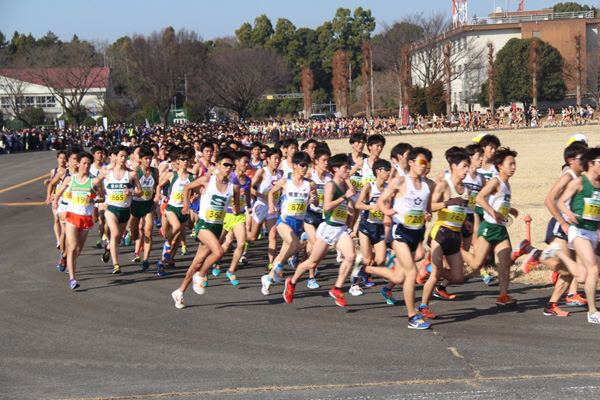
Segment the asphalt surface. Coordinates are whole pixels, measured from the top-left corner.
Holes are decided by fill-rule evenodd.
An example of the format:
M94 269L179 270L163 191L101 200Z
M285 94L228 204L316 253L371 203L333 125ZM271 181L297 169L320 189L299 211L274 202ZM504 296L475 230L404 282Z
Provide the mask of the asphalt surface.
M184 310L175 309L170 293L179 286L193 255L176 257L179 268L169 269L164 277L157 276L154 269L162 240L155 235L157 245L151 258L153 269L139 274L138 264L130 263L133 247L121 247L121 275L111 275L112 265L100 262L101 251L94 247L98 232L93 230L78 262L79 290L70 291L67 276L56 268L59 254L55 247L50 207L45 205L9 206L5 203L43 202L45 195L42 179L5 191L12 186L42 176L55 166L55 152L0 156L0 305L0 399L118 398L295 399L425 399L445 397L464 399L597 398L600 387L599 348L600 326L588 324L584 307L570 307L571 316L564 318L543 316L542 309L551 292L548 286L511 284L511 295L520 302L514 311L496 307L497 287L487 287L480 281L470 280L449 290L459 296L455 301L432 300L431 307L440 317L432 322L434 328L423 332L407 329L407 314L404 305L387 306L378 292L384 283L380 280L360 298L347 295L348 307L337 307L327 293L337 273L334 253L330 254L321 267L320 290L307 290L304 279L298 285L293 304L284 304L281 285L274 285L270 297L260 294L260 278L267 262L265 238L251 244L248 265L238 269L239 287L233 287L225 276L209 277L209 285L203 297L187 290ZM193 253L197 245L188 237L188 246ZM402 298L401 289L395 289L396 298Z

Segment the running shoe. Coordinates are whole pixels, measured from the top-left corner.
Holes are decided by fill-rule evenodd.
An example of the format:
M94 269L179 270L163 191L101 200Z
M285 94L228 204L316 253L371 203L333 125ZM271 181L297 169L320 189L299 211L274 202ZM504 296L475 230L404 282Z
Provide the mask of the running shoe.
M456 295L452 294L450 294L444 289L435 288L433 294L434 297L446 300L454 300L456 297Z
M300 238L300 241L303 242L307 240L308 240L308 238L306 232L303 232Z
M190 235L191 238L196 238L196 233L195 229L193 229Z
M99 237L95 246L99 249L102 248L102 239L100 238ZM58 242L57 244L57 248L60 248Z
M57 263L57 268L62 272L64 272L66 270L67 262L66 258L63 258L61 255L61 257L58 264Z
M261 278L261 282L262 286L261 289L261 293L266 296L270 294L270 287L272 282L269 280L269 276L267 275L263 275Z
M76 280L77 279L71 279L70 282L70 288L73 290L79 287L80 286Z
M488 271L483 270L480 275L483 281L486 285L490 285L493 282L494 278L490 275L486 272Z
M429 319L433 319L437 318L437 315L431 311L429 306L420 307L419 311L419 315L423 318Z
M204 276L203 274L202 280L202 284L205 289L208 285L208 277L206 273Z
M394 268L396 256L389 250L388 251L386 257L386 267L390 268Z
M249 242L246 242L244 246L244 247L243 253L244 257L247 251L249 246Z
M354 284L350 287L349 292L352 296L360 296L364 294L364 293L358 284Z
M203 280L203 278L200 274L198 270L193 276L192 283L192 287L194 292L199 295L203 295L205 292L205 288Z
M181 251L181 255L184 256L189 254L187 250L187 246L182 244Z
M291 278L287 278L285 282L285 287L283 293L283 297L285 302L287 303L291 303L293 302L293 298L295 287L296 286L291 284Z
M375 286L375 283L373 282L371 274L364 273L362 277L363 279L364 285L368 288Z
M166 260L168 261L171 257L170 250L171 250L171 246L168 245L166 241L165 241L163 245L162 257Z
M430 324L426 323L421 317L418 313L416 315L409 319L408 326L408 328L413 329L422 330L430 328Z
M293 269L297 268L298 264L298 256L299 255L295 254L288 260L288 265L290 265Z
M226 274L226 275L230 280L231 284L235 286L239 285L239 279L238 281L234 272L227 271Z
M111 273L116 274L120 274L121 272L120 266L117 264L118 265L114 265L113 272Z
M543 314L549 316L554 316L565 317L569 315L569 312L564 311L560 309L556 303L550 303L543 309Z
M385 299L387 304L390 305L395 305L397 301L393 296L392 289L386 288L388 287L383 287L380 293Z
M218 263L216 264L214 264L213 267L212 272L213 276L218 277L221 273L220 264Z
M144 260L143 262L142 260L139 270L140 272L144 272L149 268L149 264L148 260Z
M247 256L244 254L243 253L239 260L239 263L243 265L246 265L248 263Z
M175 262L173 259L168 259L166 263L169 268L174 268L176 267Z
M335 304L341 307L345 307L347 304L341 289L337 289L334 287L330 289L329 294L329 295L335 299Z
M139 251L139 253L143 252L144 248L144 242L142 239L140 246L138 253Z
M185 308L185 306L183 300L183 293L179 290L181 289L178 289L173 292L172 293L172 297L175 302L175 307L179 309L181 309Z
M317 283L315 278L309 278L307 284L307 288L312 289L316 289L320 288L320 285Z
M559 276L557 272L553 271L551 271L550 278L552 284L556 284L557 281Z
M134 253L134 255L132 259L132 262L140 262L141 260L139 253Z
M429 260L428 259L424 259L421 263L421 269L418 273L416 278L416 282L419 284L424 284L426 280L428 280L430 274L427 270L427 267L431 264Z
M498 298L496 301L496 305L504 307L512 307L516 306L517 302L516 300L510 298L506 293L502 293Z
M559 249L560 251L560 244L559 246L557 242L552 242L547 249L543 251L540 257L541 260L544 261L550 258L554 258L557 256L556 254Z
M340 263L344 261L344 257L340 251L338 250L336 250L337 252L336 262Z
M108 247L109 246L105 246L104 252L101 258L104 263L107 263L109 261L110 257L110 251Z
M128 231L126 235L124 237L124 242L125 246L130 246L131 244L131 238L130 231Z
M155 217L153 221L155 227L156 226L157 228L161 228L162 225L160 221Z
M584 306L588 304L588 301L582 297L582 296L577 293L575 294L570 294L566 296L565 304L571 306Z
M512 250L511 255L511 259L514 263L518 257L523 256L526 252L526 248L529 244L530 246L530 241L526 239L524 239L521 243Z
M166 273L165 269L165 265L162 261L158 261L157 266L157 275L160 276L164 276Z
M282 283L283 281L283 268L281 265L277 265L274 267L273 280L277 283Z
M596 312L592 314L588 313L588 322L591 323L600 324L600 312L596 311Z
M522 270L524 274L528 274L531 270L531 269L535 267L538 262L540 256L542 252L539 250L534 248L529 254L522 264Z

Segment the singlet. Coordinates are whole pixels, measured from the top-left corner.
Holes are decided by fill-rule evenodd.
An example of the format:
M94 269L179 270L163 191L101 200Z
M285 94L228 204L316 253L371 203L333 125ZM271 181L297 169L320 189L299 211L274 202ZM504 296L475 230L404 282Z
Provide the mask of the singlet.
M363 185L363 177L362 179L363 173L362 168L359 168L350 178L350 180L352 185L356 190L357 194L359 194L362 189ZM353 169L356 164L353 157L352 153L348 153L351 163L350 168ZM363 159L365 159L364 156Z
M89 173L91 177L98 177L99 174L102 168L106 166L106 164L102 164L99 170L94 163L91 164Z
M396 169L399 176L403 176L408 178L408 175L402 168L399 164L393 164L394 168Z
M224 192L220 192L217 188L216 175L211 175L209 181L209 182L200 200L199 214L199 218L204 220L206 224L222 225L225 217L227 204L230 204L234 194L233 186L233 182L229 180L227 188Z
M397 212L393 217L394 223L402 224L406 229L418 230L422 229L425 223L425 214L430 194L430 190L425 179L421 177L421 189L416 189L410 177L406 178L406 192L403 198L394 198L393 205L393 209Z
M246 179L246 183L242 185L239 180L235 173L232 171L230 174L230 178L233 183L239 185L240 190L239 191L239 210L240 214L244 214L247 207L248 202L248 198L250 191L251 180L248 176L244 175ZM227 213L233 214L232 205L233 207L234 198L232 197L231 201L228 206Z
M70 187L67 187L63 193L60 200L62 205L68 205L70 200ZM65 175L61 180L60 183L56 185L55 193L57 193L60 187L63 183L65 179L71 175L69 170L67 167Z
M173 178L170 185L168 205L179 208L183 207L183 190L185 186L192 182L194 178L193 175L188 173L188 178L184 180L180 178L178 172L174 172Z
M70 201L67 207L67 211L78 215L87 216L91 216L94 208L94 202L86 202L86 197L90 196L93 200L96 196L96 192L92 186L92 181L93 179L90 175L85 182L81 184L76 180L76 175L74 175L71 182L69 191L70 193Z
M445 227L457 232L460 232L463 224L466 218L467 210L466 206L469 201L469 190L465 185L463 194L458 193L455 186L450 177L447 174L444 178L448 184L450 189L450 199L459 197L465 200L462 206L447 206L437 212L438 218L437 224Z
M493 195L489 195L487 199L488 203L493 209L501 214L506 218L508 218L509 213L511 206L510 202L511 200L511 192L507 185L498 177L500 176L496 176L491 179L498 179L500 183L500 189L497 193ZM506 224L506 220L503 224L498 224L492 215L487 212L487 210L484 210L484 220L492 224L503 226L507 225Z
M251 159L249 163L249 164L252 168L255 171L263 167L264 162L265 161L261 159L258 164L253 164Z
M476 198L483 185L483 179L482 175L478 172L476 172L476 176L474 179L469 172L463 181L464 186L469 190L469 199L467 207L467 214L473 214L475 210L476 204Z
M567 167L565 168L564 168L560 176L562 177L563 175L567 174L571 175L572 179L577 179L578 177L575 172L571 171L573 170L569 168L571 167ZM568 208L570 208L571 200L570 198L566 203L565 203ZM567 217L566 216L563 212L559 210L560 213L565 220L566 220ZM559 201L558 197L555 201L555 203L558 203L558 199Z
M376 210L363 210L361 218L368 223L378 224L379 225L383 224L384 215L382 211ZM383 192L378 189L376 182L373 181L369 183L370 187L370 199L364 203L370 205L375 205ZM384 191L387 186L386 182L384 183Z
M363 162L362 173L362 179L363 187L371 182L375 181L376 177L374 172L371 166L369 166L368 159L369 158L365 158Z
M141 197L132 196L134 201L152 201L154 194L154 189L156 181L156 172L154 168L151 168L149 176L147 178L144 174L140 166L138 169L138 175L141 187L143 192Z
M270 190L277 182L283 176L281 170L275 170L275 174L271 173L268 168L264 168L264 175L263 179L258 188L258 192L267 196ZM274 194L274 202L277 209L281 208L279 202L280 200L280 192ZM256 204L268 207L268 200L257 197Z
M596 231L598 228L600 221L600 189L593 186L585 175L582 175L583 181L583 187L581 191L573 196L571 203L571 209L573 213L580 215L577 219L577 223L571 225L578 228Z
M310 210L317 213L322 213L324 201L324 188L326 183L332 179L332 175L327 171L323 180L320 179L316 170L313 169L311 172L312 174L312 179L315 183L317 187L317 192L319 199L319 205L317 206L311 203L310 206Z
M286 182L285 193L282 198L281 211L282 209L282 215L300 220L304 220L308 204L310 200L310 180L303 178L302 184L299 188L294 184L291 176L288 176Z
M327 224L331 226L337 227L346 225L347 221L348 213L348 198L335 208L328 212L323 210L324 219ZM344 192L336 183L332 181L336 187L332 200L334 201L344 196Z
M114 169L111 167L107 181L106 188L107 199L108 205L121 208L129 208L131 203L132 197L131 192L128 194L124 194L124 188L132 188L133 186L129 181L129 170L126 169L121 179L117 180L114 175Z
M493 177L498 175L498 172L495 166L490 167L492 168L486 170L486 169L481 168L477 169L478 174L479 173L486 178L486 181L488 181Z
M280 167L281 171L283 172L283 176L286 177L293 171L293 169L292 167L288 165L287 159L285 159L281 162Z

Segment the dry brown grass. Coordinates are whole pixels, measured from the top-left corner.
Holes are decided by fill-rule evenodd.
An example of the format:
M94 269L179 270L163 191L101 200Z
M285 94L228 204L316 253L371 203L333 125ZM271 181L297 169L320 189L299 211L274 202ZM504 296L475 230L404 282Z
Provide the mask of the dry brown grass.
M502 145L517 151L517 170L511 179L512 199L513 207L519 211L519 215L508 229L513 246L526 237L526 225L523 218L528 215L532 217L531 232L532 244L537 247L546 248L544 241L547 224L551 216L544 204L545 196L558 177L563 163L563 151L569 138L576 133L584 133L592 147L599 143L600 131L598 124L590 126L549 128L534 128L530 129L489 131L499 137ZM414 146L424 146L433 152L432 168L429 177L433 179L439 172L447 169L447 163L444 159L444 151L453 145L465 146L471 143L474 136L481 132L446 132L439 134L417 134L405 133L398 136L387 136L383 154L384 158L389 159L391 149L396 143L407 142ZM518 261L512 268L512 277L515 281L539 284L549 283L549 271L542 266L525 276L521 271L521 265ZM351 151L347 140L333 140L328 142L333 154Z

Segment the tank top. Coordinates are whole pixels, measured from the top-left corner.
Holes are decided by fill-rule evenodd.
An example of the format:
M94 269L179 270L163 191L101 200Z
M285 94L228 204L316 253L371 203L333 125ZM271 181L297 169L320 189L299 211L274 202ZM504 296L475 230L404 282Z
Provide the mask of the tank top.
M200 200L199 214L199 218L204 220L208 224L222 225L225 217L227 205L230 203L234 193L233 188L233 182L229 180L227 188L224 192L220 192L217 187L217 179L216 175L212 175L209 180L209 182Z
M500 189L497 193L493 195L489 195L487 199L488 203L493 209L501 214L506 218L508 217L511 206L510 202L511 200L511 192L507 185L497 176L495 176L491 179L498 179L500 183ZM505 220L502 224L498 224L492 215L485 210L484 211L484 220L490 223L497 225L503 226L507 225Z
M375 174L371 166L369 166L368 159L369 158L365 158L363 162L362 174L363 186L369 184L374 181L376 180Z
M106 166L106 164L102 164L99 170L92 162L92 164L90 167L90 171L89 173L91 177L97 177L99 174L102 168Z
M230 178L233 183L239 185L240 190L239 191L239 207L240 213L244 213L246 209L248 202L248 198L250 191L251 180L248 176L244 175L246 179L244 184L242 185L238 179L238 178L234 172L230 172ZM227 213L233 214L232 205L233 207L234 198L232 197L231 201L228 206Z
M129 181L129 170L126 169L121 179L117 180L114 175L114 169L110 168L109 175L106 186L106 190L108 205L121 208L129 208L130 206L132 197L131 192L128 194L124 194L124 188L132 188L133 186Z
M490 167L492 168L486 170L486 169L481 168L477 169L477 172L484 176L488 182L492 177L499 175L498 174L498 172L495 166Z
M86 201L86 197L89 196L93 199L96 197L96 193L92 186L92 177L88 176L87 180L81 184L78 181L74 175L70 187L70 201L67 207L67 211L78 215L87 216L91 216L94 206L93 201Z
M348 198L335 208L328 212L324 210L323 213L325 222L331 226L337 227L346 225L348 214L347 212L348 208ZM344 196L344 192L336 183L332 181L336 188L334 195L332 200L334 201Z
M276 184L278 180L282 178L282 172L276 169L274 174L271 173L268 168L264 168L264 177L258 188L258 192L267 196L271 188ZM280 192L274 194L274 202L277 209L281 208L280 207ZM264 206L268 206L268 200L257 197L257 201L256 203Z
M363 172L362 168L359 168L350 178L351 183L354 188L356 189L357 193L358 195L362 189L363 185ZM348 155L351 161L351 165L350 166L352 170L356 164L356 163L353 158L352 153L348 153Z
M367 221L367 223L371 223L380 225L383 224L384 215L382 211L376 210L363 210L361 218ZM379 190L375 181L370 182L370 199L364 203L370 205L376 205L376 204L382 193L383 192ZM384 191L387 186L384 182Z
M68 205L70 200L70 187L68 187L63 193L60 200L63 205ZM71 170L67 169L65 175L61 180L59 184L57 184L55 191L56 194L62 185L64 181L67 177L71 176L70 171Z
M179 208L183 207L183 195L184 187L193 181L193 176L188 173L188 178L184 180L179 177L178 172L174 172L174 175L170 187L168 205Z
M571 203L571 209L573 213L580 215L577 219L577 223L571 224L572 225L582 229L592 230L593 231L597 230L600 222L600 189L596 188L591 184L586 176L582 174L583 182L583 187L581 191L573 196Z
M469 172L463 181L464 186L469 190L469 198L467 208L467 214L473 214L475 210L476 205L476 198L483 185L483 179L482 175L478 172L476 172L476 176L474 179Z
M150 173L148 177L145 176L143 172L141 166L138 170L138 175L141 187L142 187L142 196L140 197L133 196L133 200L138 201L151 201L154 196L154 187L156 180L155 170L152 168L150 169Z
M403 198L395 198L393 202L393 207L396 213L393 217L394 223L402 224L405 228L413 230L418 230L422 229L425 223L425 214L430 194L430 190L425 179L421 177L421 189L416 189L411 178L407 177L406 180L406 192Z
M293 182L291 176L287 177L284 196L282 198L282 215L294 218L294 219L303 220L307 210L307 206L310 200L310 181L304 177L301 187L297 187Z
M327 171L323 180L320 179L316 170L312 169L312 179L315 183L317 187L317 192L319 199L319 205L317 206L311 203L310 206L310 210L318 213L322 213L324 200L324 188L326 183L332 179L332 175Z
M408 175L402 168L399 164L393 164L393 165L397 171L399 176L409 177L408 176Z
M286 177L293 171L293 168L288 164L287 159L285 159L281 162L280 167L281 171L283 172L283 176Z
M564 169L563 170L560 176L562 177L563 175L567 174L571 175L572 179L576 179L579 177L568 167ZM566 203L565 203L568 208L570 208L571 200L570 198ZM559 210L559 211L564 219L566 220L566 216L563 212ZM558 203L558 197L555 201L555 203Z
M460 232L463 224L466 218L467 210L467 206L469 199L469 191L465 185L463 194L458 193L455 186L450 177L447 174L444 178L448 184L450 189L450 199L459 197L465 200L462 206L448 206L437 212L438 218L437 225L441 225L454 231Z

